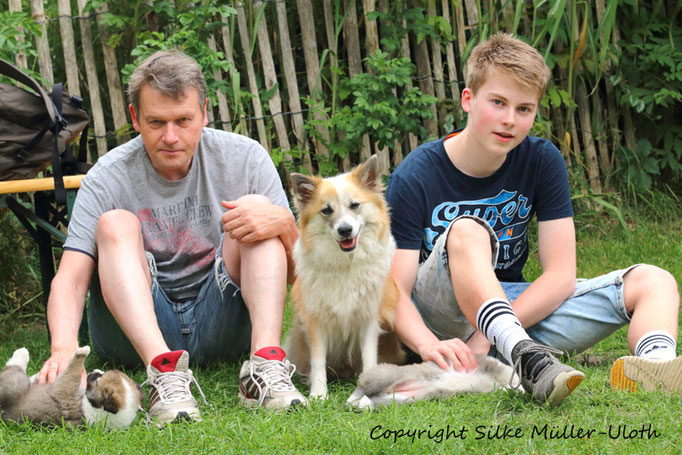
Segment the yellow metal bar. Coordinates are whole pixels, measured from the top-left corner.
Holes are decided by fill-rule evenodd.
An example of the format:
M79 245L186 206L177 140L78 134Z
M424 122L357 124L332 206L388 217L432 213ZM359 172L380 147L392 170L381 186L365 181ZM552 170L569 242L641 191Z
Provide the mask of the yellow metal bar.
M25 192L42 191L54 190L54 179L51 177L47 178L42 178L22 180L0 181L0 194L21 193ZM77 175L73 176L63 176L64 184L66 189L80 188L80 182L85 175Z

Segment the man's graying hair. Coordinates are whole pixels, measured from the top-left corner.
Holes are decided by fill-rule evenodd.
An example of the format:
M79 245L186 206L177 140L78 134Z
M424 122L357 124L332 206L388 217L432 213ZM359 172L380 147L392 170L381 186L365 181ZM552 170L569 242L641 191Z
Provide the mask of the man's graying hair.
M152 88L174 99L180 98L189 87L197 89L200 106L203 110L207 91L205 81L201 69L195 60L178 50L170 50L168 51L159 51L147 58L135 69L130 78L128 86L128 96L135 112L139 112L140 89L147 83Z

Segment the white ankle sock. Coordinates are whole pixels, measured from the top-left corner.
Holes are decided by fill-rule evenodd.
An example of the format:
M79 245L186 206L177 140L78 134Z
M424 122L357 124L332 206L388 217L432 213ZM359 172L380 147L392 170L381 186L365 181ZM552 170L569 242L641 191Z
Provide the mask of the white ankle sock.
M523 340L530 339L530 337L522 327L509 302L498 299L491 299L482 304L477 313L476 320L478 328L503 356L509 363L513 365L512 352L517 343Z
M676 358L676 343L673 337L669 334L667 332L658 330L649 332L642 336L637 343L635 349L635 356L650 359L670 360Z

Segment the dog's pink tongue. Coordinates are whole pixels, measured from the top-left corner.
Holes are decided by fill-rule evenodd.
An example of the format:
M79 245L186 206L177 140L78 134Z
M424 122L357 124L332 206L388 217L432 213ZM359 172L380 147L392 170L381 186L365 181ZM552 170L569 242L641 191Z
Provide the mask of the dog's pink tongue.
M353 239L349 239L341 241L339 243L342 248L347 249L354 247L356 240L356 238L351 238Z
M159 372L163 373L176 371L176 367L183 353L187 351L179 350L165 353L157 356L151 362L151 366L157 369ZM186 367L187 360L185 360L182 363L185 370Z
M285 354L284 350L279 347L273 346L269 346L271 347L266 347L262 348L254 353L254 355L261 357L267 360L276 360L281 361L285 358L286 354Z

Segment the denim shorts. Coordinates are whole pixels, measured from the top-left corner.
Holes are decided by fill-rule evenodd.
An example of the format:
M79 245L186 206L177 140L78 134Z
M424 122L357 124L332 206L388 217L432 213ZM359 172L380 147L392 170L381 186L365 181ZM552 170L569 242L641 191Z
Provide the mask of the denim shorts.
M581 352L607 337L615 331L630 322L631 314L625 309L623 293L623 276L636 265L624 269L617 270L595 278L585 280L579 279L576 283L575 291L558 309L541 321L526 329L530 337L541 343L569 353ZM475 329L464 316L457 303L451 281L445 244L449 229L440 236L429 258L419 267L417 279L412 294L412 300L428 328L440 339L458 338L466 340L474 333ZM531 283L527 282L502 282L501 285L509 301L513 302ZM486 222L474 217L468 217L478 221L487 228L491 236L491 246L493 250L493 268L495 265L499 245L494 232ZM499 357L493 348L490 354Z
M150 252L145 252L152 277L151 289L157 321L165 342L171 350L185 350L189 352L191 363L202 364L219 359L230 361L235 361L250 351L251 325L248 311L242 298L240 289L227 274L222 256L222 238L216 253L213 269L202 285L195 299L178 303L171 300L158 283L156 262ZM102 296L98 277L95 273L91 286L88 307L88 322L93 348L96 354L104 360L114 363L132 367L141 365L141 359L110 313Z

